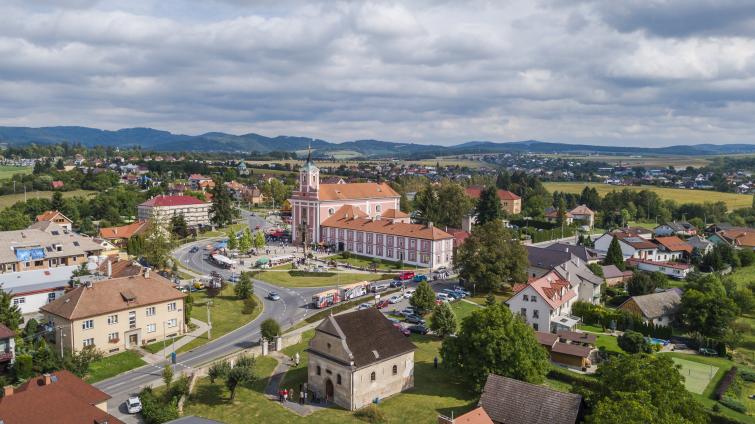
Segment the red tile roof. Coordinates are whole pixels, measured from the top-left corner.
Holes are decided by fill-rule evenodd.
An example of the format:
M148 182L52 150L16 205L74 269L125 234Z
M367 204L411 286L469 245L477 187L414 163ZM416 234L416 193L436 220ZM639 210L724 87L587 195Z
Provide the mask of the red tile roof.
M398 198L401 196L386 183L350 183L346 184L319 184L319 199L324 201L337 200L366 199L373 198Z
M409 215L399 210L392 208L385 210L381 215L381 217L394 219L407 218L409 217Z
M51 184L53 188L61 188L64 186L64 182L62 181L57 180L52 182Z
M201 174L192 174L189 176L189 180L211 180L211 178L204 176Z
M37 376L16 388L13 394L0 399L0 417L5 424L45 424L54 422L69 423L84 423L107 422L111 424L123 424L122 421L97 408L97 404L109 400L110 396L83 381L68 371L62 370L52 374L50 383L45 384L45 376Z
M128 225L113 227L105 227L100 229L99 234L100 237L106 239L127 239L136 234L140 234L147 230L148 221L137 221Z
M531 281L526 284L515 284L514 289L515 293L518 293L527 287L532 287L554 310L576 296L576 292L570 288L570 283L562 279L556 272L552 271L539 278Z
M494 424L491 419L482 407L478 407L462 415L457 417L453 420L453 424Z
M470 186L465 189L466 195L475 199L479 199L481 193L485 188L481 186ZM500 189L497 192L497 193L500 200L517 200L521 199L521 197L509 191Z
M321 227L328 227L348 229L375 233L434 240L451 239L453 236L436 227L430 227L419 224L395 223L388 220L374 220L363 217L354 217L353 211L347 217L344 208L349 209L354 207L347 205L340 208L334 215L326 219L321 225Z
M665 237L656 237L655 241L670 251L684 251L688 253L692 253L693 247L688 243L676 236L669 236Z
M140 206L163 207L177 206L194 205L202 205L206 204L206 203L194 197L180 195L168 196L160 195L162 196L157 196L142 203Z
M60 212L56 210L52 210L54 211L46 211L36 217L36 221L38 222L45 221L51 221L56 218L56 216L60 215L61 216L70 222L71 220L64 215Z

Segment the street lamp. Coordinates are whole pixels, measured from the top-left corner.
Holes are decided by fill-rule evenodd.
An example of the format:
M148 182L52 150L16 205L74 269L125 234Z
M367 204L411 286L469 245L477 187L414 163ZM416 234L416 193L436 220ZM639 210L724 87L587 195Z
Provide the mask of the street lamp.
M207 304L206 302L207 312L208 332L208 340L211 340L211 330L212 326L211 317L210 306L212 306L212 300L208 300Z

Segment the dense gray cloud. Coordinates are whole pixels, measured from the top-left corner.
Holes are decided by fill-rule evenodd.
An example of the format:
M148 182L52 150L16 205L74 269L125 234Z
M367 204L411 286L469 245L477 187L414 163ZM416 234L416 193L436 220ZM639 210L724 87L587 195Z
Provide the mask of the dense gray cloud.
M371 138L446 144L470 140L540 140L653 146L683 143L754 142L755 81L754 11L734 1L683 0L609 2L552 0L470 1L460 2L421 0L406 2L251 0L180 1L11 0L0 7L0 125L84 125L110 129L142 125L190 134L212 131L313 136L336 141Z

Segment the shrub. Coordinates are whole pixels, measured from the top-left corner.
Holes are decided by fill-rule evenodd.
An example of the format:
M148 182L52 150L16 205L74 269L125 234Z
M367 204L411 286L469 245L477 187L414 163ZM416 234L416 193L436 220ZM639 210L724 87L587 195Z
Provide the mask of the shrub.
M281 334L280 324L275 320L270 318L262 322L261 327L261 334L264 339L271 341L277 336Z
M723 396L719 401L720 403L729 408L738 412L743 413L743 414L747 412L747 409L743 403L737 399L730 396Z
M736 376L737 372L737 367L733 367L729 369L721 380L717 388L715 393L716 399L722 399L722 398L729 388L735 381Z
M16 374L16 378L20 380L26 380L32 376L33 372L33 360L31 355L24 354L16 356L15 370Z
M151 388L147 387L141 391L139 395L142 405L142 409L141 413L145 423L148 424L161 424L178 418L179 416L177 409L177 405L173 402L161 402L155 395Z
M364 421L374 424L384 423L386 420L385 413L374 404L371 404L359 410L354 413L354 416Z
M755 382L755 371L748 369L743 369L739 370L739 372L740 377L741 376L743 380L750 382Z
M258 305L256 298L252 295L244 299L243 304L242 314L244 314L248 315L254 313L254 312Z
M719 413L720 409L719 405L717 403L713 405L714 412L709 412L710 424L744 424L744 422L739 420L732 417L727 416L721 413ZM714 410L717 408L719 410Z
M626 352L631 354L638 353L650 353L653 349L642 334L634 331L628 330L618 337L617 341L620 348Z
M169 393L169 400L177 402L180 397L189 395L189 390L190 380L188 376L182 375L170 388Z

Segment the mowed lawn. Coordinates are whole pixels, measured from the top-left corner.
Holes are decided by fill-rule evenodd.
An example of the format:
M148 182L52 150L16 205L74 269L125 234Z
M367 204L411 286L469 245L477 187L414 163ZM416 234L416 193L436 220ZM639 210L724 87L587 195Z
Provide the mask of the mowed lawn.
M458 326L460 328L462 321L474 312L481 309L481 306L464 301L457 301L450 304L456 318Z
M333 408L317 412L306 417L299 416L282 407L277 401L269 400L264 396L264 390L267 380L275 366L275 362L268 357L258 358L256 370L262 379L246 388L237 389L236 401L232 404L228 402L228 392L222 381L211 384L205 377L199 380L196 390L185 409L185 415L193 415L218 420L228 424L256 422L297 424L298 423L364 423L348 411L338 408ZM418 347L415 356L415 387L401 394L381 400L379 408L384 411L387 423L404 423L408 421L419 423L427 423L436 422L439 413L457 416L471 409L478 400L465 385L459 382L444 368L434 369L433 360L438 355L441 341L433 337L411 335L411 340ZM284 379L286 385L298 390L298 382L305 378L305 367L300 364L300 368L289 372ZM297 350L306 343L306 336L304 341L296 347ZM286 349L285 354L293 354L293 349ZM311 333L305 333L309 338Z
M390 278L391 277L377 273L353 273L331 272L284 271L264 271L252 277L278 286L285 287L324 287L349 284L364 281L373 281Z
M23 187L21 187L21 193L5 195L0 196L0 210L11 206L20 201L24 201ZM64 198L79 196L87 196L95 194L97 192L90 190L74 190L72 191L66 191L62 192ZM44 198L51 199L53 192L51 191L31 191L26 194L26 199L37 198Z
M598 193L602 196L612 191L620 191L624 189L629 189L637 191L644 190L649 190L655 192L664 200L673 200L679 203L695 203L714 202L721 201L725 202L729 210L733 210L739 208L750 207L752 204L752 196L739 194L700 190L693 190L670 188L651 186L618 186L599 183L577 182L547 182L543 184L550 192L557 191L571 193L581 193L585 186L593 187L597 189Z
M207 305L208 301L212 302L210 309L212 325L211 334L212 338L216 339L254 320L262 311L262 301L258 299L258 306L253 314L243 314L243 301L237 298L232 285L228 285L221 294L213 298L208 297L206 291L192 293L194 300L193 307L191 313L191 317L207 323ZM204 333L177 350L178 353L189 351L208 342L208 338L207 333Z
M136 351L125 351L120 353L100 359L91 363L86 380L90 384L115 376L119 374L146 364L146 363Z
M0 165L0 180L9 179L14 175L19 174L29 174L33 172L33 167L23 167L8 165Z
M744 323L749 325L752 330L743 334L743 339L742 344L735 349L734 354L734 359L738 362L743 363L751 367L755 366L755 314L742 314L737 320L738 323ZM745 288L749 284L755 280L755 265L736 269L730 276L737 284L741 288Z
M691 361L677 357L673 358L674 363L680 366L679 372L685 378L685 388L692 393L701 394L703 393L713 377L715 376L718 370L718 367Z

